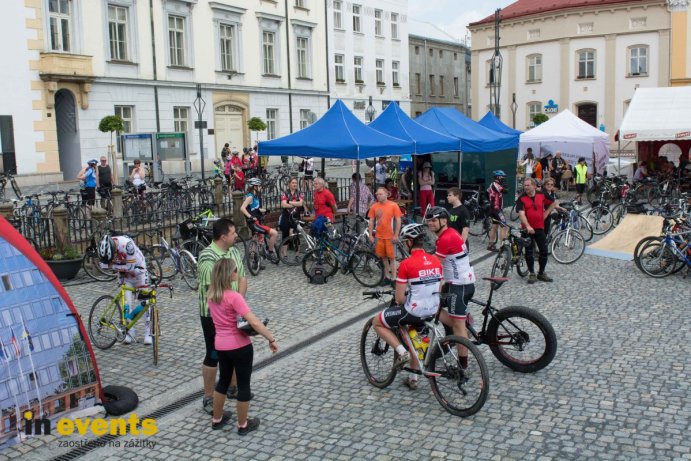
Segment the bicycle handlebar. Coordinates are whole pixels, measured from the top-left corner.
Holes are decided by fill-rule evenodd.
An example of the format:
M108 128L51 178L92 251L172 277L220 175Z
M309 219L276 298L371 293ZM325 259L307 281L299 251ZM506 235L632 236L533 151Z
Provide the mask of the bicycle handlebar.
M367 299L378 299L386 295L392 295L394 294L394 290L387 290L377 289L373 291L363 291L362 293L366 300Z

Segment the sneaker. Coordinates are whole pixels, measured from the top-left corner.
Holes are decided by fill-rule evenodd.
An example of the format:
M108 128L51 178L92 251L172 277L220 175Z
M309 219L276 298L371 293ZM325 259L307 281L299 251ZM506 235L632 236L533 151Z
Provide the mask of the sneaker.
M528 284L533 284L537 281L537 277L535 273L530 273L528 279Z
M228 399L237 399L237 396L238 390L236 386L230 386L228 389L227 394L226 394ZM254 397L254 393L250 392L250 399L251 401Z
M410 358L410 354L407 352L403 353L405 354L400 355L396 361L395 360L394 367L395 369L399 369L406 365L409 362Z
M124 344L130 344L137 341L135 339L136 334L136 330L133 328L131 329L130 329L126 335L124 340Z
M232 413L229 411L224 411L221 421L217 422L212 422L212 429L215 430L219 430L221 429L229 423L232 418Z
M487 250L491 252L497 252L497 250L494 244L491 244L487 246Z
M145 331L143 343L145 345L151 345L152 343L152 338L151 334L150 321L146 321L145 326Z
M211 414L213 413L213 397L205 397L207 396L203 397L203 408L206 413Z
M238 427L237 431L239 435L243 436L246 435L251 432L257 430L260 424L260 419L257 417L253 418L248 418L246 422L246 426L242 428Z
M537 276L537 280L539 280L545 282L553 282L553 279L544 273L538 273Z
M268 252L267 259L273 263L275 263L279 262L279 258L276 252Z
M417 390L418 388L418 380L414 380L410 377L408 377L404 380L403 384L411 390Z

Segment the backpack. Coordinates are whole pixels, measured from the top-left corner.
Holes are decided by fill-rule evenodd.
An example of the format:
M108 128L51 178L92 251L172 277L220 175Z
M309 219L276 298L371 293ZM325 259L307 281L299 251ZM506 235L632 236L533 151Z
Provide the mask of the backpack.
M308 275L309 279L309 283L314 284L325 284L327 280L328 276L326 273L326 268L322 263L318 261L309 269Z

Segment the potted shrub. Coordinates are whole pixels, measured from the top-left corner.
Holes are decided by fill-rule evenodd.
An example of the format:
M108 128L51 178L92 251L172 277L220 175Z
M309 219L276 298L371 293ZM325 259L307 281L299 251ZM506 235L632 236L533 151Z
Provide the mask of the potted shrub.
M63 251L53 248L41 249L39 253L60 281L69 280L75 278L82 265L83 255L71 247L66 247Z

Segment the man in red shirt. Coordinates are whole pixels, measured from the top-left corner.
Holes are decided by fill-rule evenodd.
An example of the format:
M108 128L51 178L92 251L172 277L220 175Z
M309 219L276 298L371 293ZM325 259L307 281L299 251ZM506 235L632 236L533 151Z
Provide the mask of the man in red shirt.
M558 202L550 200L543 194L537 191L537 184L534 178L527 178L524 182L524 192L516 202L516 206L522 226L528 233L533 242L537 244L539 251L539 271L536 277L534 270L534 243L525 248L525 256L530 275L528 281L530 285L538 280L549 282L554 281L545 272L548 256L548 252L544 227L544 222L558 204Z
M315 217L324 216L328 218L333 223L335 218L334 217L336 210L336 202L334 196L329 190L325 188L325 182L323 178L316 178L313 183L314 187L313 205Z

